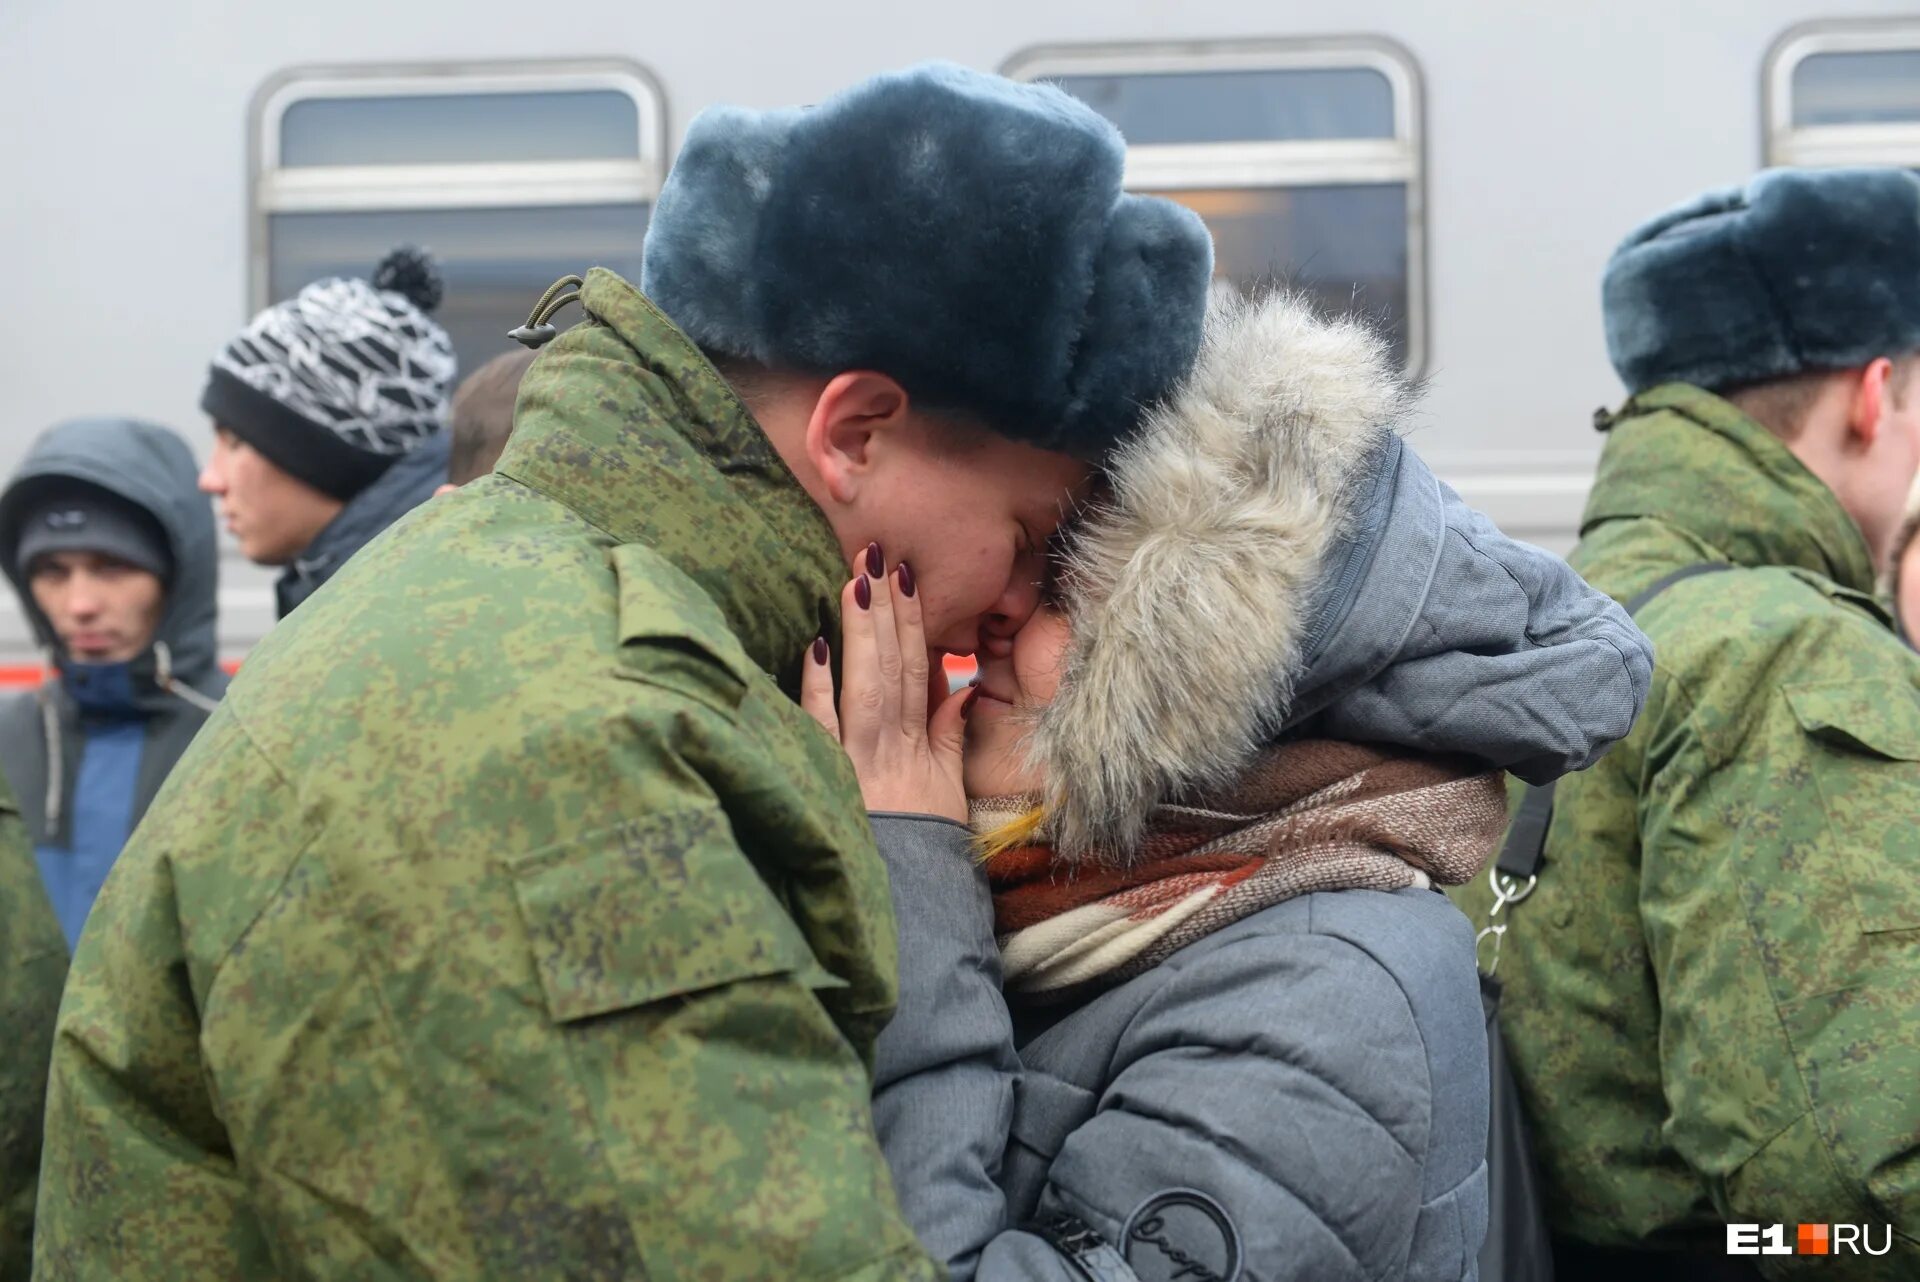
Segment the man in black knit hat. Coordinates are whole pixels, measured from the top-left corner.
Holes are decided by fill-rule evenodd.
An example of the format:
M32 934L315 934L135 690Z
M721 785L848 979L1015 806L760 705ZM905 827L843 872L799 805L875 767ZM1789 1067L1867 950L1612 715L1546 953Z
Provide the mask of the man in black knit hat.
M223 522L250 561L286 568L275 586L280 618L306 599L361 547L426 498L447 478L447 436L443 429L457 362L447 333L430 317L443 292L437 272L424 251L404 246L388 255L369 280L331 278L312 283L293 298L263 310L213 360L201 405L214 419L216 444L198 484L218 500Z

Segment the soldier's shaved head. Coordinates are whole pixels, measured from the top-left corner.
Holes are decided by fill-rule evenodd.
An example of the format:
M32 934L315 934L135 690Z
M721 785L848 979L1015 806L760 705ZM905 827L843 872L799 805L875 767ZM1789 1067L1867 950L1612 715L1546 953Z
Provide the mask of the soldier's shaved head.
M1781 440L1790 442L1798 438L1826 388L1837 378L1858 375L1859 371L1816 370L1721 390L1720 394ZM1920 372L1920 353L1910 353L1894 359L1888 388L1897 406L1904 406L1913 389L1916 372Z

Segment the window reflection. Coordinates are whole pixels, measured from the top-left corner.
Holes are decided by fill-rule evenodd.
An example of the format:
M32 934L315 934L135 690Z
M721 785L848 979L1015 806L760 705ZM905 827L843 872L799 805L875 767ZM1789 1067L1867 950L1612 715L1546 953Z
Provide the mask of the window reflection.
M1190 207L1208 223L1215 242L1215 275L1243 291L1270 282L1297 288L1334 313L1356 312L1384 323L1390 333L1396 358L1404 365L1407 354L1408 272L1405 188L1399 184L1173 191L1157 192Z
M292 103L280 118L280 164L290 167L430 163L476 163L631 158L640 152L639 111L631 96L612 90L559 91L309 98Z
M1808 56L1796 65L1792 75L1792 123L1796 126L1920 122L1920 49L1822 53Z
M365 276L396 243L422 243L434 253L445 279L445 298L436 316L452 338L463 373L511 346L506 332L522 323L542 291L560 277L599 264L637 282L648 211L647 206L585 206L499 209L279 214L270 217L270 297L286 299L307 283L328 276Z
M1395 136L1393 89L1385 75L1375 69L1357 68L1302 68L1055 77L1052 81L1115 122L1132 146L1180 143L1388 138Z

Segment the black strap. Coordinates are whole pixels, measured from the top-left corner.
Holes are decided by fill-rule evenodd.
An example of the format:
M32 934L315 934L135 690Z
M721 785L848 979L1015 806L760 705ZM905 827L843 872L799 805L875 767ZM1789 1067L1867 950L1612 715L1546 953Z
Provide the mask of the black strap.
M1517 880L1536 876L1543 862L1544 846L1554 807L1555 782L1528 787L1512 821L1496 865L1500 873ZM1625 609L1631 617L1669 588L1687 579L1736 568L1726 563L1698 563L1681 568L1665 575L1626 603Z
M1707 574L1730 570L1736 568L1728 563L1710 562L1690 565L1674 571L1661 578L1626 603L1626 610L1630 616L1637 616L1638 612L1669 588L1685 580Z
M1506 839L1496 862L1497 869L1506 876L1523 880L1536 874L1542 862L1544 846L1554 807L1555 781L1542 785L1528 786L1510 824Z

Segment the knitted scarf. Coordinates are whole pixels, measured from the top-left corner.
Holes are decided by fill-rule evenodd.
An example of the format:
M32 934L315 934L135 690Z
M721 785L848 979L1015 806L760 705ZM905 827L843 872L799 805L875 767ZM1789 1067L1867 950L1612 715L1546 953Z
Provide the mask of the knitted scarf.
M1007 990L1056 1001L1142 973L1188 944L1255 912L1306 893L1357 888L1381 890L1468 882L1484 865L1500 838L1507 816L1501 776L1449 759L1335 741L1301 741L1268 748L1232 788L1189 804L1158 806L1142 848L1072 865L1058 862L1046 845L1013 848L994 856L988 865ZM972 803L972 825L982 836L1033 810L1039 798L1030 795L983 798Z

